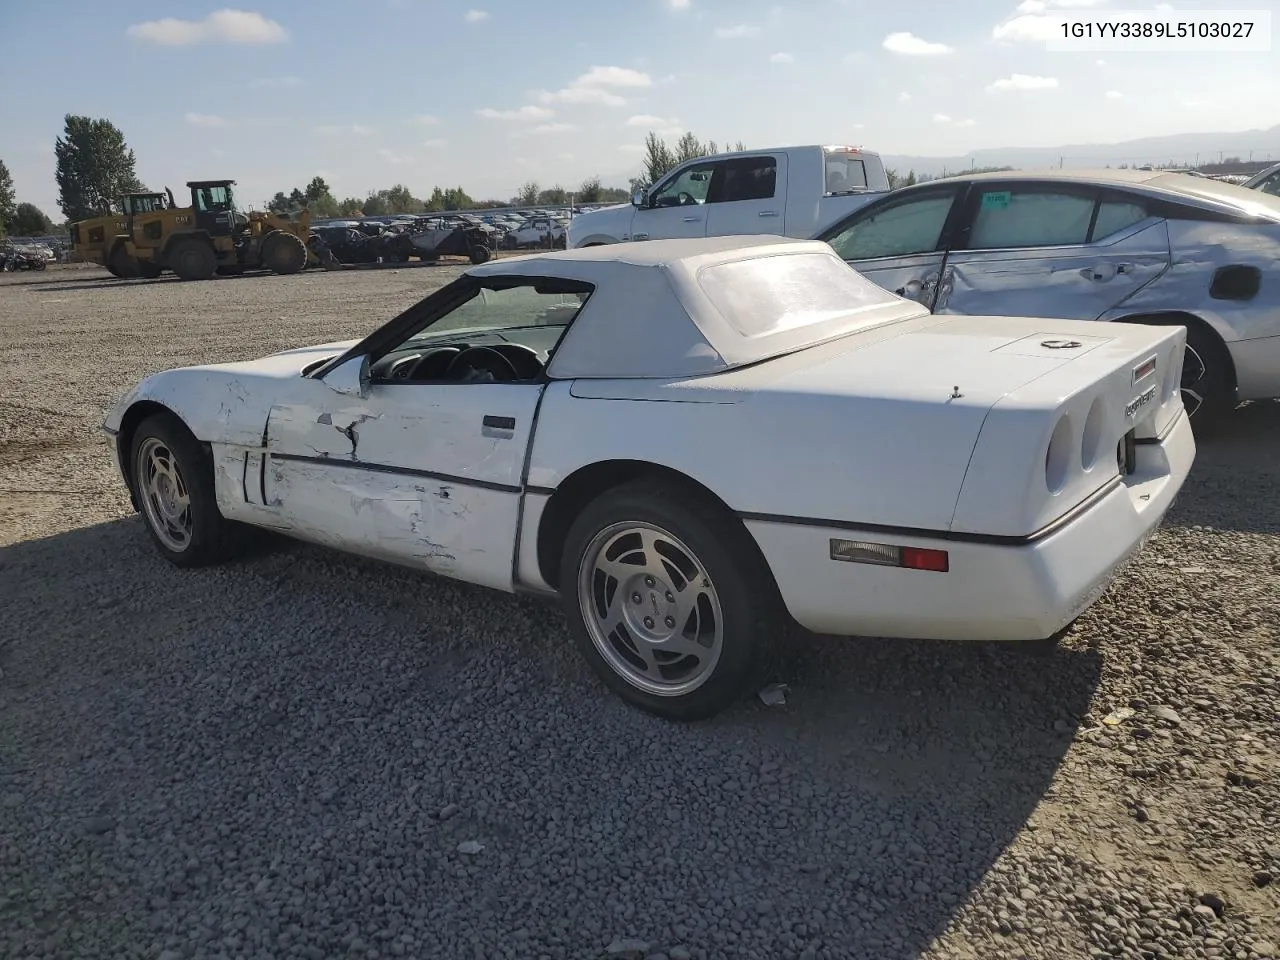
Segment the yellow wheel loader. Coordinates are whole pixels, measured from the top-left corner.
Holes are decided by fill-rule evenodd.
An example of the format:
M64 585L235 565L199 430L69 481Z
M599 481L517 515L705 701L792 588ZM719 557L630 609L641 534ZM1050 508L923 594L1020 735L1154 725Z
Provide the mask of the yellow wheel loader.
M116 237L132 235L132 219L135 214L155 212L174 205L171 191L163 193L148 192L125 194L116 201L119 212L72 223L69 228L73 252L81 261L101 264L116 277L158 276L160 272L148 261L145 274L141 272L139 263L117 248ZM108 255L115 252L114 258Z
M236 209L232 180L187 182L191 197L190 207L169 206L155 210L135 213L128 218L127 229L106 241L105 263L124 271L136 264L134 275L154 277L167 268L183 280L206 280L218 275L265 268L277 274L293 274L327 259L309 247L310 214L302 210L297 219L266 213L242 213Z

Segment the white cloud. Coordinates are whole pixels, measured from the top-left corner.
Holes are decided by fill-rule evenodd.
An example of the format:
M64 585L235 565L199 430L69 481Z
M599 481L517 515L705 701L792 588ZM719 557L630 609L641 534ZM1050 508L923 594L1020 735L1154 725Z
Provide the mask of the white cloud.
M1101 59L1095 60L1095 64L1100 67L1106 66L1106 61Z
M548 134L574 132L580 128L572 124L564 123L552 123L550 124L544 124L534 127L532 131L535 134Z
M777 52L770 56L770 61L774 63L789 64L794 62L794 58L790 53L782 52Z
M970 127L975 125L975 121L971 119L959 120L955 120L948 115L940 113L935 113L932 118L934 122L943 125L958 127Z
M1105 4L1109 0L1024 0L1015 8L1015 14L995 26L992 32L993 39L1006 42L1037 42L1049 40L1059 28L1060 20L1047 14L1050 9L1086 9Z
M908 32L895 32L886 36L882 43L883 48L893 53L908 56L935 56L953 52L953 48L943 44L924 40Z
M268 77L256 78L250 81L250 86L256 88L292 88L301 86L303 82L302 78L294 76L283 76L281 77Z
M211 127L224 127L229 125L227 120L220 116L207 114L203 114L192 112L185 113L185 119L187 123L198 126Z
M729 27L720 27L715 29L714 34L717 39L742 39L755 37L759 35L761 31L759 27L748 24L739 24Z
M410 161L406 158L386 148L381 148L376 151L377 155L388 162L394 165L404 165Z
M648 127L664 125L668 125L668 121L660 117L647 114L641 114L632 116L625 121L625 126L634 127Z
M1198 108L1208 106L1210 105L1212 101L1204 99L1188 99L1183 101L1182 100L1182 105L1188 108Z
M372 127L356 124L349 125L319 125L314 128L314 132L323 136L334 137L350 135L361 136L368 136L375 132Z
M435 148L443 146L447 143L447 140L439 138L433 138L422 141L422 146L428 148Z
M1124 98L1124 94L1118 91L1113 90L1107 91L1105 95L1107 99L1118 100Z
M563 88L555 91L538 91L536 97L543 103L596 104L610 106L623 106L627 101L621 96L614 92L612 88L638 89L652 86L652 78L645 72L617 66L593 66L585 73L580 75Z
M623 144L618 147L618 151L626 153L644 153L645 147L641 145L631 144Z
M907 102L911 100L913 96L908 92L904 91L899 94L898 98L897 98L899 102Z
M554 111L534 105L527 105L514 110L498 110L491 108L483 108L476 111L476 115L482 118L500 120L535 120L546 119L554 116Z
M1055 78L1015 73L1009 77L1000 79L987 86L987 92L1024 91L1033 91L1058 88L1060 82Z
M414 119L418 124L425 125L436 125L441 122L439 118L432 115L423 114L418 116Z
M130 25L127 29L128 35L144 40L165 45L187 45L205 42L221 42L251 44L279 43L288 40L288 33L280 24L256 12L220 8L201 20L183 20L172 17Z
M476 23L485 21L490 19L490 14L484 10L471 9L465 14L464 19L467 23Z
M690 0L666 0L666 4L670 9L679 11L688 9L690 6Z
M575 159L574 154L565 152L557 154L557 158L563 161L571 161Z

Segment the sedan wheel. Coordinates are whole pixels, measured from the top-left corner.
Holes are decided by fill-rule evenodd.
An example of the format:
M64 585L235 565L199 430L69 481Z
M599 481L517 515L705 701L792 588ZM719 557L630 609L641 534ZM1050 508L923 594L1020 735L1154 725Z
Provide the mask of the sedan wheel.
M782 617L776 587L754 540L734 516L696 492L661 483L640 480L609 490L584 507L570 528L563 548L559 579L560 592L578 649L604 683L624 700L652 714L674 720L702 720L726 709L741 697L754 677L766 644L779 634Z
M588 544L579 570L578 599L593 643L615 672L644 692L658 696L678 696L695 690L711 676L724 646L724 620L717 591L688 546L668 531L652 524L625 522L606 526Z

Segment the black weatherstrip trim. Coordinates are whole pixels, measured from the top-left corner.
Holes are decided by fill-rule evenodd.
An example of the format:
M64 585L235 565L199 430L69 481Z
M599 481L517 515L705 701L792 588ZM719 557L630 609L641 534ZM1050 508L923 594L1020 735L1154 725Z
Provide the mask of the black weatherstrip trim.
M247 484L247 476L250 452L247 449L244 454L244 461L242 471L242 491L245 502L247 503L251 502L249 496Z
M556 488L545 487L530 485L526 485L524 489L527 494L542 495L548 496L552 495L556 492Z
M530 489L526 486L533 455L534 445L541 407L546 396L547 388L545 382L539 391L530 420L531 426L526 442L524 457L522 462L520 478L524 495L520 495L517 505L517 520L512 555L511 578L514 589L522 589L519 573L519 563L522 546L525 509L525 497ZM486 423L491 418L485 417ZM511 425L514 427L514 418Z
M435 472L326 457L316 457L287 454L274 453L270 455L277 460L295 462L321 464L326 466L395 475L411 476L464 486L510 493L520 493L522 488L518 486L478 480Z
M1019 536L967 533L889 525L862 523L821 518L740 512L736 515L742 520L804 526L826 527L854 532L996 546L1025 546L1048 536L1067 525L1121 485L1121 478L1116 476L1071 510L1051 523L1029 535Z

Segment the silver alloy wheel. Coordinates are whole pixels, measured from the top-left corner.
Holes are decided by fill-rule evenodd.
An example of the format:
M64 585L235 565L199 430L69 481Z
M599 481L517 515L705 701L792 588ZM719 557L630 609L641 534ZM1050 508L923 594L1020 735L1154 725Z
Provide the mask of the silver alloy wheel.
M723 650L724 630L723 613L715 587L691 550L674 535L653 524L627 520L604 528L589 542L578 565L578 601L588 633L599 652L618 675L642 691L659 696L682 696L699 688L712 674Z
M1208 374L1208 368L1200 354L1188 343L1184 349L1184 362L1180 385L1182 400L1189 417L1194 416L1196 412L1204 403L1203 382Z
M191 542L192 522L188 488L173 453L163 441L155 437L147 437L138 450L135 476L145 514L152 529L164 545L175 552L183 552Z

